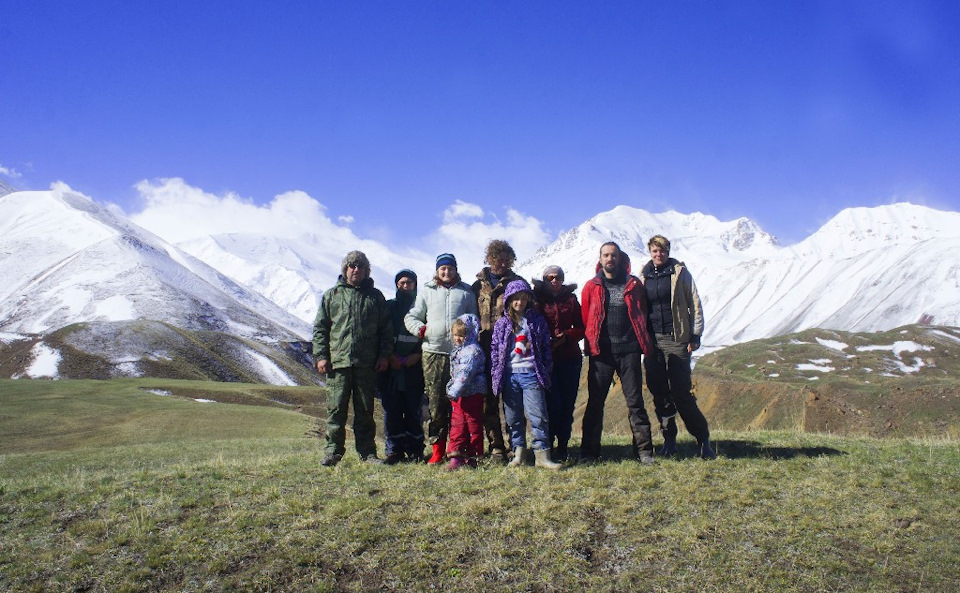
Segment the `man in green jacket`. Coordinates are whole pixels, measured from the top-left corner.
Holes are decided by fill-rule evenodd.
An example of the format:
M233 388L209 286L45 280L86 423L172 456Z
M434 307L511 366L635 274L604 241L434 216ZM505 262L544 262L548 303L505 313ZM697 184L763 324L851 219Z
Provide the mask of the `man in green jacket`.
M345 454L345 428L350 400L353 399L355 447L361 460L373 463L384 463L377 456L375 440L374 399L376 373L386 370L393 347L392 321L384 297L370 278L370 262L362 251L350 251L342 262L341 274L336 285L324 292L314 325L313 350L319 372L326 375L327 398L326 455L322 462L324 466L335 466Z

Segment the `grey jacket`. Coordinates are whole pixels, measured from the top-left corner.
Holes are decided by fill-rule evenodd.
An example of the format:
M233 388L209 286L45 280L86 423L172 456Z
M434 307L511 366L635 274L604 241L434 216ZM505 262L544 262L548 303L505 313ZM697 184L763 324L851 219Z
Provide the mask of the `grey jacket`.
M474 293L469 285L461 282L450 287L439 286L435 280L431 280L419 291L412 307L404 318L404 323L408 331L415 336L419 335L421 328L426 326L422 347L422 351L449 355L453 348L451 330L453 322L463 314L477 314L477 305Z

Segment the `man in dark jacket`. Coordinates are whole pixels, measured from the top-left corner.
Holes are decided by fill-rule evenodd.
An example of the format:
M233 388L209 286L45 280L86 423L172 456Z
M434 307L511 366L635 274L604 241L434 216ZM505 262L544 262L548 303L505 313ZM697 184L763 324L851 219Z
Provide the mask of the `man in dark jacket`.
M612 384L614 372L619 376L629 415L635 455L644 465L654 462L650 420L642 400L642 354L650 354L653 349L647 326L646 296L640 280L630 274L629 258L615 242L608 242L601 246L596 276L585 284L581 298L583 319L585 328L585 353L589 356L588 375L588 400L583 418L581 457L591 462L600 458L600 451L605 400Z
M403 269L395 275L396 297L386 302L393 323L394 351L389 360L389 368L378 375L378 386L384 411L384 430L386 445L385 460L388 465L404 461L420 462L424 460L424 436L421 410L424 399L424 379L421 361L421 347L419 338L411 334L404 325L404 317L413 305L417 294L417 275L409 269Z
M365 254L359 251L352 251L343 259L341 273L336 285L324 293L314 326L313 349L318 371L326 375L328 417L326 431L326 456L322 462L323 466L335 466L345 453L345 427L350 399L353 399L355 445L358 454L362 460L374 463L383 463L377 456L375 440L375 422L373 416L376 372L387 370L389 356L393 353L393 334L391 318L382 293L374 287L370 276L370 264Z

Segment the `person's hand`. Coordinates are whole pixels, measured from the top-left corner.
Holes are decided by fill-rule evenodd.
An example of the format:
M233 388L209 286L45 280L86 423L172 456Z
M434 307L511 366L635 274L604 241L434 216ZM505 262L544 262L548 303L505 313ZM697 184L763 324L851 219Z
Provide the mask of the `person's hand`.
M416 352L407 356L404 362L404 366L408 367L412 367L419 363L421 359L421 353Z
M326 374L330 372L331 366L329 360L322 359L317 361L317 370L322 374Z
M700 341L701 340L697 339L695 340L691 340L687 347L689 353L691 353L700 348Z
M390 369L395 370L399 370L403 364L403 360L395 354L391 354L389 361L389 365Z
M377 359L375 369L378 372L382 372L388 369L388 362L387 358L382 357Z

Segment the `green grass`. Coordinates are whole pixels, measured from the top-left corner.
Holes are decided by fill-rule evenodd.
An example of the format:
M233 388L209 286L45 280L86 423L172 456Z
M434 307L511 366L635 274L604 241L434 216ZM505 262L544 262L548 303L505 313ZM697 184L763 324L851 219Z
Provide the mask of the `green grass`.
M369 591L373 590L550 591L956 591L960 582L960 516L955 509L960 490L960 446L952 441L850 438L783 432L719 433L715 436L721 458L709 463L692 458L692 442L681 439L681 457L646 468L624 457L628 441L615 438L604 442L613 460L594 465L573 465L560 472L492 467L450 474L429 466L374 467L360 463L351 452L337 468L322 468L316 439L305 435L313 420L283 409L183 401L120 387L109 397L78 381L70 410L91 434L64 450L34 450L6 429L19 423L7 406L13 400L17 415L30 411L29 387L12 399L4 382L0 386L0 591ZM53 433L62 419L36 413L34 429ZM119 427L148 438L111 443L107 435ZM169 412L181 426L160 432L150 425ZM35 399L47 412L68 395ZM126 423L96 422L103 417L127 417Z

